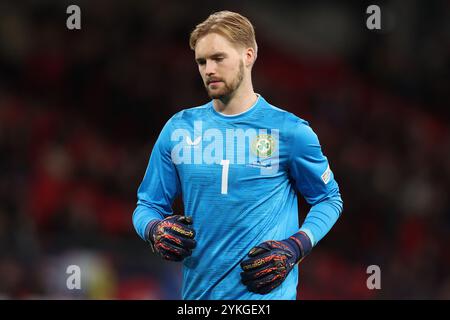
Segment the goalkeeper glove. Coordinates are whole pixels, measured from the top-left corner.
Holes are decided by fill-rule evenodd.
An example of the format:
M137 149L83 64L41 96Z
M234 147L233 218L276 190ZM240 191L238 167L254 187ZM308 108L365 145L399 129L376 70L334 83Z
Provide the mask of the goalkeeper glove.
M241 262L241 267L243 271L241 274L241 280L248 290L255 293L264 294L268 293L280 285L285 279L296 263L299 263L311 251L312 247L310 239L304 232L300 231L289 238L281 241L270 240L262 243L251 249L248 254L248 258Z
M195 236L195 230L191 227L193 218L179 215L173 215L161 220L152 220L147 227L147 238L151 245L153 251L155 251L161 255L163 259L174 261L181 261L192 254L192 249L194 249L196 245Z

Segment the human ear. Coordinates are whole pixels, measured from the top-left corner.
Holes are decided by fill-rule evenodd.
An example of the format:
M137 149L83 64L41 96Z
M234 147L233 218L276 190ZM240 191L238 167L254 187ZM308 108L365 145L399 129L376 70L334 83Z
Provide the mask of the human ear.
M254 49L250 47L251 48L247 48L244 53L244 62L246 66L247 67L251 67L254 63L256 59L256 53Z

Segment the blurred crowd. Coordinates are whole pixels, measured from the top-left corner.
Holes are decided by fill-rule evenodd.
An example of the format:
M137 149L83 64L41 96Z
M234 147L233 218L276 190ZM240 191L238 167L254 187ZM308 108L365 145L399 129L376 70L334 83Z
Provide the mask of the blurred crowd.
M240 10L251 19L258 6L250 1L232 7L200 1L196 7L181 2L165 3L147 1L112 2L108 1L79 2L82 12L82 30L70 31L65 27L65 1L23 1L0 4L0 299L180 299L181 268L179 264L162 261L134 231L131 220L136 201L136 191L144 174L153 144L165 122L177 111L204 103L207 99L188 44L188 35L195 25L213 11L223 9ZM416 1L410 1L410 34L400 27L388 33L361 31L359 43L345 52L305 53L290 50L290 43L277 41L264 32L263 14L254 14L259 52L253 75L255 90L271 102L307 120L318 135L341 189L345 210L334 227L300 267L299 299L450 299L450 255L445 247L450 241L450 146L449 96L450 44L449 4L444 1L430 1L425 9ZM67 290L68 265L79 265L82 272L81 290ZM366 285L369 265L378 265L381 270L381 290L369 290ZM309 209L304 200L300 199L302 220ZM174 210L182 212L182 203L177 199ZM279 26L280 32L291 25Z

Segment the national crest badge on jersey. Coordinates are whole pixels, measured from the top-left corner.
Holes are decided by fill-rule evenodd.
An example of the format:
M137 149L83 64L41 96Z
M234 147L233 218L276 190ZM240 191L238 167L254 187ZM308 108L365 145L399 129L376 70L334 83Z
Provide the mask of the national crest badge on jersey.
M271 135L267 134L260 134L255 137L252 142L250 148L253 154L257 156L257 157L261 157L266 158L271 156L274 152L276 147L275 140Z

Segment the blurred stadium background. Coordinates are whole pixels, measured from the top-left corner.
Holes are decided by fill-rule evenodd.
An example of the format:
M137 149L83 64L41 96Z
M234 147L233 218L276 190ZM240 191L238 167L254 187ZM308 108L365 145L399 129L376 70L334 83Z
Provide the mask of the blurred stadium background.
M0 1L0 299L180 299L180 264L161 261L135 233L131 221L138 186L142 179L153 144L165 121L178 110L202 104L208 100L188 44L188 35L196 24L215 11L225 9L238 11L249 17L256 27L259 55L253 72L255 89L267 99L307 120L318 134L341 188L344 201L344 213L333 229L302 264L300 270L299 299L450 299L450 197L450 76L450 2L445 0L415 1L373 1L382 9L382 31L370 31L365 27L367 6L358 1L193 1ZM82 272L82 290L69 291L66 287L66 267L71 264L80 265ZM66 8L71 4L80 5L82 17L82 30L70 32L66 27ZM368 290L366 269L370 264L381 267L381 290ZM302 220L309 208L300 199ZM178 213L183 208L178 200L175 206Z

